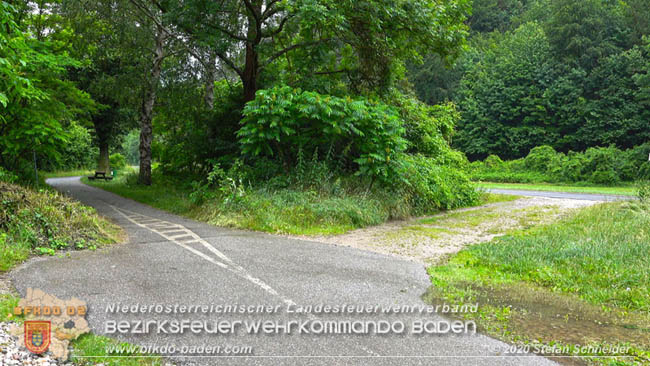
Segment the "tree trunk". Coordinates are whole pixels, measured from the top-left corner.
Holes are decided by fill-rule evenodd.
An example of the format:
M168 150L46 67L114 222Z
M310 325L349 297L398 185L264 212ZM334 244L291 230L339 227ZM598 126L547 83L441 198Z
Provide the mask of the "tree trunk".
M108 173L110 168L109 151L109 146L107 142L100 142L99 145L99 152L98 171L102 171L106 173Z
M205 90L204 101L208 109L212 110L214 106L214 86L216 75L216 55L212 52L210 52L205 68L206 68L205 73L206 73L205 80Z
M153 109L156 97L156 92L160 79L162 63L165 56L164 51L164 43L166 35L162 27L158 26L155 42L156 42L150 77L146 84L142 102L141 113L140 154L140 160L139 183L146 185L151 185L151 162L152 158L151 151L151 145L153 137L152 129Z
M262 1L254 2L252 6L255 8L255 14L250 12L248 14L248 23L246 48L245 57L245 65L241 76L244 92L244 103L255 99L255 94L257 90L257 83L260 65L259 64L259 56L257 48L261 41L261 34L258 33L259 22L261 22L260 16L262 7Z
M255 99L255 94L257 90L257 81L259 68L258 53L255 46L249 42L246 46L245 65L242 77L242 82L244 90L244 103Z

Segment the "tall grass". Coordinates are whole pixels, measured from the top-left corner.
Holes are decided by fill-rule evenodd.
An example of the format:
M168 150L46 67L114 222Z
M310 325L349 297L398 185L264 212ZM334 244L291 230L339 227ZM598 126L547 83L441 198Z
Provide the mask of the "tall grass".
M36 190L13 184L0 182L0 272L7 271L33 254L53 254L58 250L94 248L101 245L115 242L120 239L121 233L120 229L97 215L94 209L82 205L52 190Z
M337 177L325 168L298 169L293 175L272 177L266 182L253 185L233 174L223 176L217 184L211 185L163 175L155 170L152 186L138 185L135 174L123 175L110 182L89 181L85 179L86 183L161 209L217 225L275 233L303 235L322 235L339 234L354 229L379 224L388 220L406 218L412 215L427 214L439 212L441 206L432 204L427 208L410 201L407 195L376 186L370 189L367 183L354 176ZM441 192L448 194L446 190L439 188Z
M435 283L444 286L463 281L487 284L502 281L526 281L557 291L574 294L590 303L644 312L650 312L650 267L647 262L650 257L650 205L638 202L629 202L598 205L584 210L570 219L548 226L535 228L522 234L507 236L488 243L474 246L460 253L443 266L429 269Z

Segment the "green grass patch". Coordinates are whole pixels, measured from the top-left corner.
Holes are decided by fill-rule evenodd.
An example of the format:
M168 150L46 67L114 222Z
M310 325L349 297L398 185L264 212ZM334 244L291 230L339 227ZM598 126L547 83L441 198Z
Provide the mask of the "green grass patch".
M427 225L434 225L437 227L456 229L464 229L473 228L483 224L491 224L497 220L502 219L511 219L517 222L517 228L526 228L550 215L556 214L559 209L555 206L534 206L504 211L503 208L495 206L490 206L474 209L462 210L445 214L438 215L418 220L418 224ZM494 228L495 233L500 233L504 232L502 227L498 225Z
M39 172L39 175L42 175L45 179L62 177L85 176L94 174L94 170L79 169L81 170L68 170L49 172Z
M306 190L288 189L269 190L265 189L248 189L240 195L229 200L205 191L205 197L197 203L192 188L188 183L158 176L151 186L138 185L127 175L122 175L110 182L81 180L85 183L149 205L167 211L216 225L276 233L304 235L320 235L339 234L356 228L378 224L387 220L391 215L391 209L399 210L390 206L390 198L369 195L329 194Z
M476 321L484 332L515 343L541 342L545 344L564 343L596 344L602 343L630 345L629 358L612 360L596 357L589 361L594 363L629 365L642 364L650 361L650 269L647 263L650 253L650 205L635 202L602 204L588 208L555 224L533 228L470 247L460 252L443 265L428 268L433 285L426 297L429 302L473 303L479 302L479 313L464 315Z
M484 192L481 198L481 203L484 204L489 204L507 202L511 202L524 197L521 196L513 195L497 194Z
M13 314L13 309L17 306L20 299L14 295L8 294L0 294L0 322L10 322L8 321L22 322L22 317L15 317Z
M138 353L107 353L111 347L123 347L126 349L132 345L125 342L120 342L111 338L92 334L84 334L72 342L73 351L69 360L80 366L93 365L101 364L107 366L155 366L162 365L163 361L161 357L157 355L145 355Z
M448 235L456 233L454 231L446 228L434 227L416 225L414 226L407 226L398 230L388 232L384 235L386 240L398 240L406 237L423 238L434 239L438 239L445 235Z
M633 196L637 194L636 188L632 186L619 186L615 187L597 186L564 185L554 184L534 184L512 183L501 183L479 182L477 186L487 189L501 189L524 190L549 191L556 192L586 193L593 194L620 195Z
M98 216L93 208L88 207L70 199L55 191L43 189L36 190L9 183L0 182L0 192L2 196L0 203L0 272L4 272L9 270L26 259L31 255L54 255L57 251L68 250L93 249L101 246L114 243L120 240L123 234L121 229L115 225Z
M238 186L209 189L181 180L156 174L151 186L137 185L135 175L124 174L111 181L90 181L86 178L81 180L85 183L149 205L167 211L216 225L267 232L300 235L330 235L339 234L358 228L380 224L391 219L404 219L411 215L412 209L403 197L380 190L352 189L346 186L346 182L334 181L325 189L296 188L244 187ZM516 198L485 194L484 199L493 202L512 200Z

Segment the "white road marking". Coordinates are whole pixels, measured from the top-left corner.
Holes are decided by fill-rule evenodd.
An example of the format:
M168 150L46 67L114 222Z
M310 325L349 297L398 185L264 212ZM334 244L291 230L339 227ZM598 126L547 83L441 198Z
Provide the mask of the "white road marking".
M279 298L287 305L297 305L294 301L280 295L277 291L260 279L252 275L241 266L235 263L228 257L195 233L181 225L172 223L165 221L134 213L130 211L117 208L111 205L113 209L125 218L134 224L155 233L200 257L210 262L230 271L263 289L270 294ZM189 243L198 243L223 261L219 261L198 250L186 245ZM178 241L177 239L184 237L192 237L192 241ZM165 233L174 233L183 231L183 234L178 234L171 236ZM158 229L162 225L165 229ZM174 230L170 230L173 226Z
M190 230L181 225L159 220L154 224L140 223L143 221L147 222L150 217L139 214L127 210L115 208L115 206L109 205L113 209L128 220L138 226L146 229L155 233L198 256L220 267L230 271L256 285L272 295L278 297L288 306L296 306L297 304L290 299L280 295L277 291L260 279L253 276L241 266L235 263L228 257L202 238ZM199 243L215 255L226 263L221 262L187 245L190 243ZM381 355L362 345L357 345L365 352L373 356L379 356ZM194 240L181 242L174 239L187 236L192 236ZM164 233L184 231L184 235L179 235L169 236ZM313 314L307 314L307 318L316 319L319 318ZM154 226L161 226L166 225L164 229L158 229ZM141 222L136 221L134 218L140 218ZM173 227L176 230L169 230ZM130 215L125 214L130 213Z

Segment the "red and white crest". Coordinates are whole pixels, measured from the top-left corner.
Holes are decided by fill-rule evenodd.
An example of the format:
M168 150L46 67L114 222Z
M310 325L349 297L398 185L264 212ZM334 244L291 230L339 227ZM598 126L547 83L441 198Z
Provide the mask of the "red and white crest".
M33 353L38 354L45 352L49 347L51 339L51 321L24 321L24 342L27 349Z

